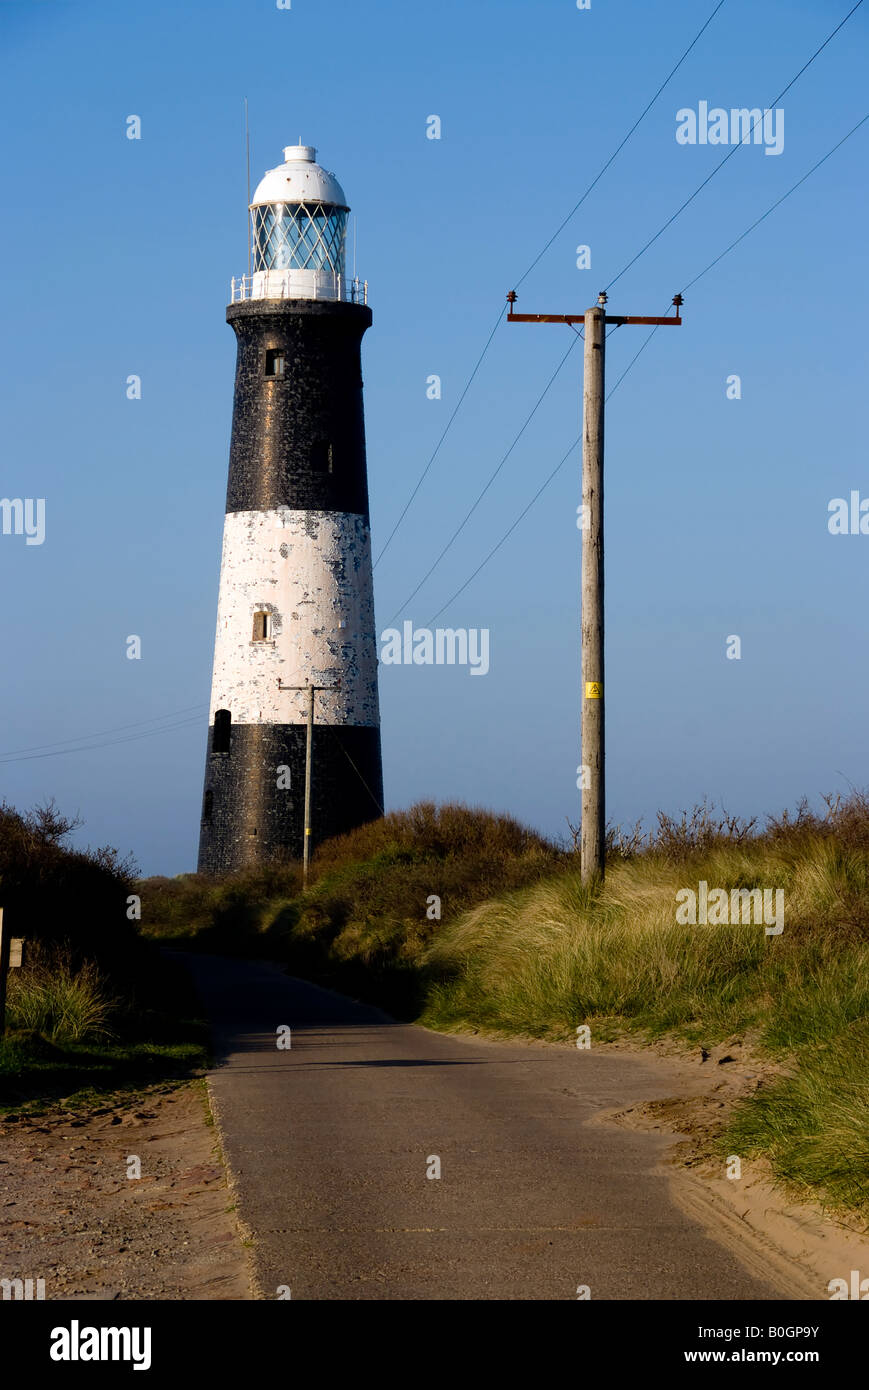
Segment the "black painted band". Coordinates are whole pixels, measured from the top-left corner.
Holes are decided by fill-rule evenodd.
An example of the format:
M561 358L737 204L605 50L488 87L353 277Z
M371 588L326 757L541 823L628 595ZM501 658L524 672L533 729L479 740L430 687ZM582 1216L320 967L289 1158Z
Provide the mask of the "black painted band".
M373 320L369 307L336 301L296 300L248 300L229 305L225 315L237 335L238 347L226 512L275 509L279 507L359 513L369 518L360 339Z
M229 754L213 753L214 729L209 730L198 869L202 873L224 873L283 858L301 860L303 843L306 725L231 725ZM383 802L380 732L376 727L314 725L312 752L312 849L324 840L379 817Z

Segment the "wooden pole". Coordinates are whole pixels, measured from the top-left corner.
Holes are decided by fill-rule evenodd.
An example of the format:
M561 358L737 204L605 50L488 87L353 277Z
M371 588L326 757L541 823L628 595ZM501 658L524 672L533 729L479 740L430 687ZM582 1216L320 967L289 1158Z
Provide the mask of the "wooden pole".
M3 919L3 908L0 906L0 1038L5 1030L5 1019L7 983L9 965L10 945L8 935L8 930L4 930Z
M604 705L604 528L603 493L606 325L681 326L682 294L675 295L672 302L677 313L667 316L611 316L606 314L607 293L601 290L598 305L582 314L516 314L516 291L507 294L508 322L574 324L583 319L585 344L583 406L581 632L581 747L582 751L580 861L582 883L589 883L604 878L606 841Z
M304 810L303 865L303 887L307 886L309 869L311 834L311 794L312 772L312 751L314 720L314 706L315 688L313 684L308 689L309 696L307 713Z
M306 718L306 750L305 767L303 849L302 859L303 879L303 887L307 886L309 869L312 832L311 817L312 759L314 721L314 700L316 690L338 690L342 687L339 682L332 686L319 686L312 683L301 686L285 685L278 679L278 690L305 690L308 695Z
M606 825L605 794L604 643L604 561L603 500L605 354L605 308L601 304L585 312L583 415L582 495L583 512L581 590L581 759L585 772L582 781L580 864L583 884L604 878Z

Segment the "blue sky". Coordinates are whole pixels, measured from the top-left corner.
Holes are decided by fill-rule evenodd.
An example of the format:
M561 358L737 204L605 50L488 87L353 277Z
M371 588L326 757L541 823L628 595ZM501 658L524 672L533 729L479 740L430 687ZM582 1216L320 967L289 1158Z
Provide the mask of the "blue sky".
M3 655L0 797L22 807L51 796L86 821L79 840L132 849L145 873L189 871L196 860L236 346L224 319L230 277L247 269L243 99L249 98L254 182L300 137L341 180L356 218L359 273L368 279L375 322L363 345L374 553L379 553L452 412L506 295L580 196L714 8L714 0L596 0L583 12L570 0L444 0L439 5L313 0L122 5L4 0L3 173L2 497L46 498L45 544L0 535L0 645ZM607 419L608 815L624 823L709 796L750 815L868 780L866 588L869 536L830 536L827 503L856 489L866 496L867 124L686 297L683 328L659 331L610 402ZM460 668L380 668L387 808L449 797L508 811L553 835L578 818L578 614L580 459L575 452L493 560L437 621L491 630L491 672L479 679ZM676 143L676 111L689 106L767 107L850 8L848 0L728 0L599 185L520 288L521 311L582 312L728 151ZM783 99L785 140L780 156L745 146L609 293L612 313L655 314L864 116L869 5L862 7ZM421 491L374 574L379 629L400 609L508 448L568 345L569 328L502 324ZM402 617L425 626L513 522L579 432L580 347L576 348L465 530ZM646 331L625 326L607 344L610 386L642 344ZM111 746L64 754L44 746L116 729ZM142 376L142 401L125 399L130 373ZM127 635L142 637L142 660L126 660ZM742 660L725 659L728 635L742 637ZM442 400L426 399L429 374L443 378ZM142 140L125 138L128 115L141 116ZM576 269L577 245L591 246L591 270ZM741 376L742 399L726 399L728 375ZM429 115L441 116L442 139L425 138Z

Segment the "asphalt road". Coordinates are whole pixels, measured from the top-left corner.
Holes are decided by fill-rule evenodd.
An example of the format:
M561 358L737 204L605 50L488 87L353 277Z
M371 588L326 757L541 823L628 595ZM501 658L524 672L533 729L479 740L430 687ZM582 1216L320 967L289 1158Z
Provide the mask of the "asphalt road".
M188 960L213 1025L217 1061L210 1078L224 1150L236 1187L241 1218L254 1239L255 1272L263 1297L275 1298L283 1285L294 1299L576 1300L578 1286L588 1286L592 1300L776 1299L788 1296L752 1277L735 1258L672 1204L659 1162L671 1139L588 1121L600 1109L662 1096L661 1075L652 1065L623 1055L452 1037L393 1022L381 1013L295 979L266 964L191 956ZM291 1048L276 1047L280 1027L291 1028Z

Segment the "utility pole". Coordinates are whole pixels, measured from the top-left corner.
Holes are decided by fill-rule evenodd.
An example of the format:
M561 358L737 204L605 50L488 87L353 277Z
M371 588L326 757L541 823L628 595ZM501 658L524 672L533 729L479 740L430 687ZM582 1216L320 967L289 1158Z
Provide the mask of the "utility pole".
M581 881L586 884L604 880L606 839L604 659L604 509L605 357L606 325L681 325L682 295L674 296L675 316L662 317L608 316L605 309L607 298L605 291L600 292L597 305L578 315L515 314L512 309L517 297L513 290L508 295L508 322L554 323L567 324L584 323L584 358L582 447L581 675L581 810L580 855Z
M305 782L304 791L304 824L302 854L303 888L307 887L309 872L312 828L311 821L312 757L314 722L314 704L315 692L319 690L337 690L341 688L339 683L329 686L310 684L299 686L284 685L279 678L278 683L279 690L304 690L308 692L306 716Z
M580 862L582 882L604 874L606 832L605 787L604 646L604 560L603 497L605 360L606 320L603 305L585 311L582 457L581 647L581 821Z
M303 849L303 888L307 887L309 870L311 831L311 804L312 758L315 686L313 684L308 687L309 693L306 726L305 785L304 794L304 826Z

